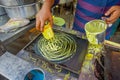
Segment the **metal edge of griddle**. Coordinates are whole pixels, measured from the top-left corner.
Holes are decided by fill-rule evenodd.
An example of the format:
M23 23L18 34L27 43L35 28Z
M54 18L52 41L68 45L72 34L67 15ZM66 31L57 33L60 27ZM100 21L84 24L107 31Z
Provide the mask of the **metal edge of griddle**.
M112 41L106 40L105 39L104 44L105 46L110 49L116 51L120 51L120 44Z
M38 38L41 33L39 33L36 37L35 36L33 40L32 40L19 51L16 55L19 57L19 53L22 51L24 51L26 47L27 47L34 42L35 39L36 41L37 36Z
M86 36L84 36L86 35L76 30L71 29L67 28L54 25L53 29L55 30L62 31L66 33L72 34L73 35L77 35L75 36L83 39L86 39L87 40Z

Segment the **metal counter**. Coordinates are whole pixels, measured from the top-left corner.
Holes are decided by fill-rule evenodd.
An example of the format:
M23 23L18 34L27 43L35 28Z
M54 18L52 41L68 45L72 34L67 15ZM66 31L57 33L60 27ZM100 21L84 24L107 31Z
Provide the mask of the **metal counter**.
M10 43L16 39L18 38L29 30L33 28L35 25L35 20L32 21L27 25L14 32L8 33L0 33L0 41L5 45L9 44Z

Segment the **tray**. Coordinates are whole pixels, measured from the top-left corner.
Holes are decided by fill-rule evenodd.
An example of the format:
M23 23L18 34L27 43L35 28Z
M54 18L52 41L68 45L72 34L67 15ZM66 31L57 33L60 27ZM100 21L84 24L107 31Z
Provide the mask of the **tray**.
M87 53L88 41L84 39L82 39L78 37L75 37L77 36L69 33L66 34L68 34L72 36L75 40L77 44L77 47L76 54L66 61L65 62L57 63L52 62L48 61L45 59L40 55L39 55L38 51L35 50L36 43L39 39L40 36L42 36L42 34L40 34L32 41L24 48L24 50L38 56L38 57L44 61L45 61L52 65L52 64L56 64L64 69L73 73L78 76L76 77L78 77L80 72L80 70L82 66L82 64L84 60L86 53ZM56 30L54 31L62 32L64 31L60 31ZM63 32L65 33L67 32Z

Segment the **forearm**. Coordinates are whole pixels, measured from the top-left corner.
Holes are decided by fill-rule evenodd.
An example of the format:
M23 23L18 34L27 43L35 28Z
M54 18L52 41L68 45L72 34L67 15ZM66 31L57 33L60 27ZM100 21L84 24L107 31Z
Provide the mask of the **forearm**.
M45 0L43 5L42 8L49 9L49 11L54 3L54 0Z

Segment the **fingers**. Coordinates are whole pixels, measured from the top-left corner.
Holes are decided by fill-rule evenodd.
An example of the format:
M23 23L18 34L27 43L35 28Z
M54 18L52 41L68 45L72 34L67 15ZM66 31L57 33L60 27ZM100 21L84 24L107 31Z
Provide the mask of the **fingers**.
M43 30L44 24L44 20L41 20L40 18L36 16L36 29L42 32Z
M45 24L44 20L41 20L40 30L42 33L44 26L44 22Z
M115 10L112 6L105 14L105 16L111 16L109 18L105 18L107 19L105 20L107 24L110 24L114 22L113 16L112 16Z
M113 14L108 18L106 20L107 24L109 24L114 23L117 19L116 15L114 14Z
M105 16L108 16L112 14L115 10L112 6L105 14Z
M40 22L38 17L36 17L36 29L39 30L40 30Z
M107 19L107 23L110 23L108 24L113 23L119 18L119 16L120 12L116 10L110 15L111 16Z
M46 13L46 15L41 12L40 12L36 15L36 29L42 32L46 21L49 21L51 25L53 24L52 16L51 13ZM46 16L47 15L47 16Z
M106 19L106 23L108 24L112 24L113 23L119 18L120 14L120 6L114 6L110 8L105 14L105 16L110 16L110 17Z

